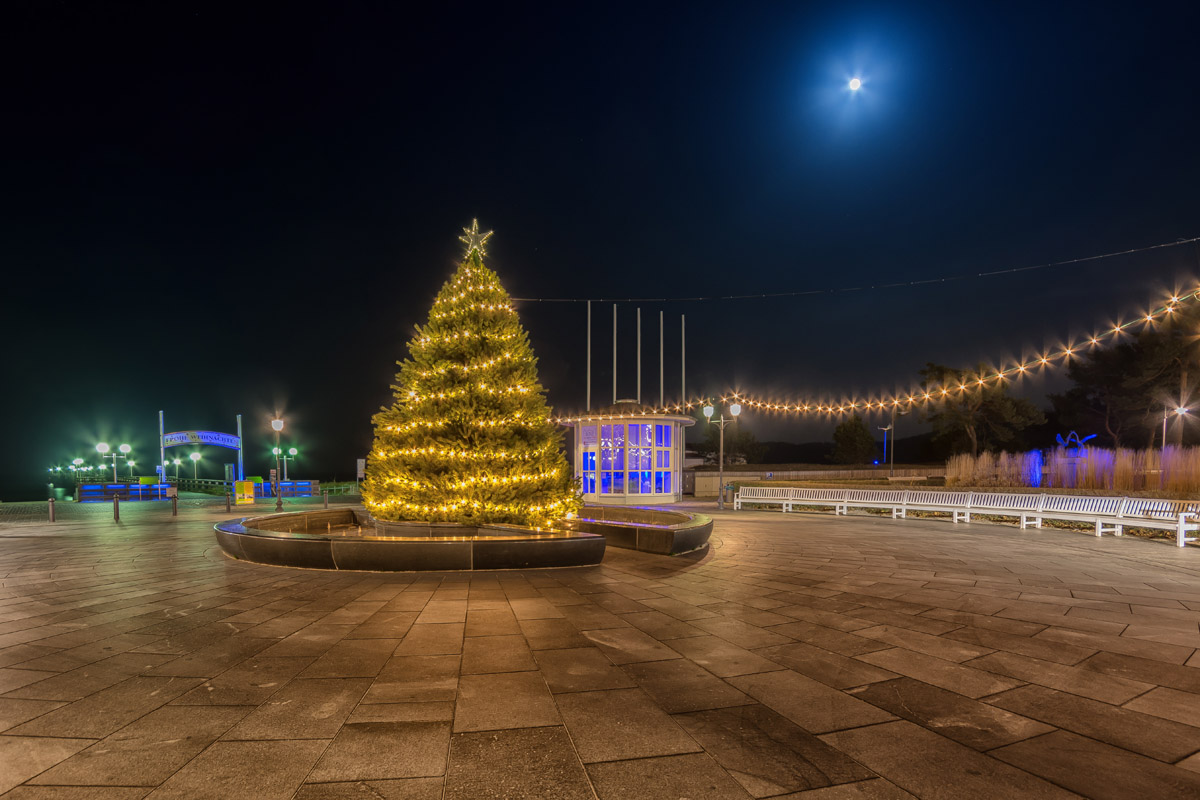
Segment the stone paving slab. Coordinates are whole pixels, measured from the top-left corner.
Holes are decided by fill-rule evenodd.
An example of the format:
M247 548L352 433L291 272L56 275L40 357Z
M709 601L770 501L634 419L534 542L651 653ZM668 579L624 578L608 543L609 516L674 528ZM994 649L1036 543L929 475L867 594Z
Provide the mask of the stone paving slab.
M234 562L218 551L210 526L227 515L217 499L182 507L179 517L127 503L117 525L107 509L84 511L53 525L30 519L30 509L0 512L0 798L590 798L752 798L827 800L919 797L1200 797L1200 548L998 525L755 512L720 512L708 552L673 558L613 549L596 568L466 574L327 573Z

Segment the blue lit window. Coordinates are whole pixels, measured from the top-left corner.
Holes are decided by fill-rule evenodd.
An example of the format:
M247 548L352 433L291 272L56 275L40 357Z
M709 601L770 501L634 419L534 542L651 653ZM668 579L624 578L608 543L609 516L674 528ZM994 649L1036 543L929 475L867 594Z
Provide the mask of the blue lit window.
M582 488L584 493L591 494L595 494L596 478L596 466L597 454L594 450L583 451Z
M671 445L671 425L666 425L660 424L655 426L655 445L658 447L669 448Z

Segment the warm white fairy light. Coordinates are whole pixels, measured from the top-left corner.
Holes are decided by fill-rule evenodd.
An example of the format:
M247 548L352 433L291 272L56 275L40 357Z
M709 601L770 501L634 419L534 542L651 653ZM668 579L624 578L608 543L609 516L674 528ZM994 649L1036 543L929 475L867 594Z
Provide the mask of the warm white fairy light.
M1046 369L1068 363L1071 357L1078 355L1079 345L1068 344L1060 350L1043 353L1033 358L987 375L971 375L969 382L960 380L956 385L936 387L915 395L902 395L879 401L850 398L838 404L799 402L775 402L747 396L739 392L732 392L721 398L722 402L736 401L750 408L789 413L813 413L827 414L852 412L860 408L882 410L924 402L946 400L974 389L985 388L993 383L998 385L1014 376L1026 376L1033 368ZM1186 294L1172 296L1166 304L1129 322L1120 323L1106 331L1087 338L1087 343L1093 346L1102 346L1109 337L1115 340L1135 326L1153 324L1158 317L1173 314L1182 303L1200 300L1200 288ZM593 421L605 419L625 419L648 415L690 412L692 408L711 402L709 398L698 398L686 403L646 409L624 414L575 416L557 418L555 422L566 423Z

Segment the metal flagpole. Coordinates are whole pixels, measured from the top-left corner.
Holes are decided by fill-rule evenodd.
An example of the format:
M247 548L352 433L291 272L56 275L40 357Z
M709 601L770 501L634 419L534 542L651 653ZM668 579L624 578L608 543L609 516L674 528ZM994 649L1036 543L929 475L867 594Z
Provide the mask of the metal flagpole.
M641 329L641 309L637 308L637 332L636 336L637 346L636 370L637 368L637 389L636 396L638 404L642 402L641 381L642 374L641 365L642 360Z
M613 382L612 403L616 406L617 398L617 306L614 302L613 309Z
M586 383L586 409L590 412L591 376L591 360L592 354L591 347L592 317L591 300L587 301L587 331L586 340L587 344L586 363L587 370Z
M161 471L162 478L161 483L166 483L165 439L164 418L164 412L160 409L159 416L160 457L159 461L162 466Z
M660 309L660 346L659 350L660 362L660 400L659 405L661 408L664 404L665 387L664 380L664 312Z
M686 326L685 315L681 315L681 405L686 403Z

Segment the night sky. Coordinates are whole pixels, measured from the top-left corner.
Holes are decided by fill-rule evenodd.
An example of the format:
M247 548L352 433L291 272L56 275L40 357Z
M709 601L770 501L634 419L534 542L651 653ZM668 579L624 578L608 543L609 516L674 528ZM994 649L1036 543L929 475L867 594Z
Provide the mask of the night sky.
M266 471L267 419L279 408L302 455L293 476L348 479L371 442L370 415L389 399L395 361L461 255L460 229L476 217L493 235L488 259L515 298L666 298L843 289L957 276L943 283L752 300L620 304L620 397L635 394L633 314L644 309L644 399L657 399L657 312L667 312L667 399L679 397L679 314L688 315L688 394L739 388L754 395L831 398L911 387L926 360L962 366L1020 355L1130 315L1200 275L1200 248L1192 244L1092 262L976 279L969 275L1167 243L1200 235L1198 4L999 3L549 4L538 6L374 3L70 3L26 1L3 10L5 144L0 238L5 454L0 463L0 499L40 497L46 467L80 456L95 464L94 443L127 441L152 470L160 408L169 428L232 431L236 412L245 415L248 473ZM555 410L584 408L584 305L519 302ZM595 305L593 403L611 400L611 305ZM762 439L828 439L833 421L785 421L747 414L742 421ZM230 452L208 448L201 473L217 478ZM1054 381L1025 387L1039 403Z

